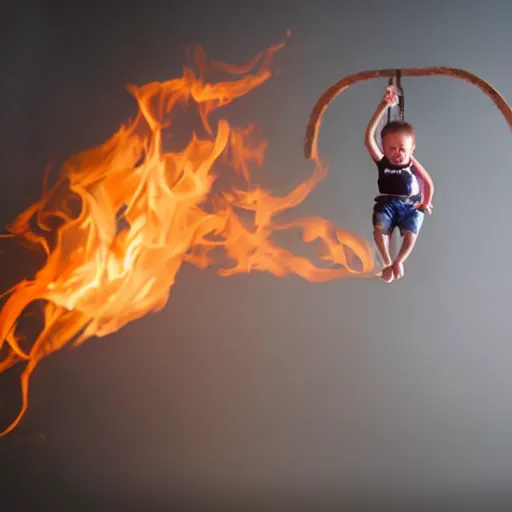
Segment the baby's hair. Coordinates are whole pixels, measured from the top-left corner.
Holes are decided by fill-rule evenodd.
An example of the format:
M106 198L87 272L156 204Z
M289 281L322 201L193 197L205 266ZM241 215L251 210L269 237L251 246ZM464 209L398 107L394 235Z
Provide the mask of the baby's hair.
M387 134L392 133L403 133L411 136L414 141L415 137L415 130L413 126L409 123L405 121L401 120L395 120L397 121L392 121L386 124L381 131L381 139L383 140Z

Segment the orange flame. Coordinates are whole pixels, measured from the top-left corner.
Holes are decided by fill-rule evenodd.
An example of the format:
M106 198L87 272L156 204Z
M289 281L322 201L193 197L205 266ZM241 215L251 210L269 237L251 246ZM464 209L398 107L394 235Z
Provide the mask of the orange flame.
M217 271L223 277L258 270L282 277L292 273L312 282L321 282L353 275L368 276L373 268L373 253L367 243L319 218L304 218L281 224L273 220L277 215L301 203L327 172L316 154L314 174L284 197L275 197L250 183L250 166L262 164L267 143L248 144L254 133L253 127L237 130L222 118L212 128L210 114L261 85L271 77L270 63L284 43L266 49L245 65L238 67L207 59L199 46L194 53L200 74L185 66L182 78L129 87L139 106L135 120L124 126L101 146L84 151L72 157L64 164L57 185L43 193L42 199L19 215L10 228L11 235L42 246L47 260L32 280L24 280L11 289L0 315L0 345L6 355L0 362L0 373L18 363L26 363L21 378L22 407L19 415L0 435L13 431L27 410L29 378L41 359L73 341L75 346L94 336L101 337L117 331L125 324L164 307L177 273L184 262L204 268L215 263L212 254L213 249L223 248L234 265ZM163 129L179 132L163 119L182 103L196 105L206 136L194 134L184 149L178 152L163 151ZM274 231L301 228L304 242L320 241L321 258L331 264L323 268L276 245L270 238ZM23 350L17 333L19 320L29 303L44 300L44 327L29 350ZM213 170L222 165L229 166L246 185L217 193L212 190L221 173ZM236 75L236 79L210 83L203 77L212 70ZM240 216L244 211L252 214L252 226L247 226Z

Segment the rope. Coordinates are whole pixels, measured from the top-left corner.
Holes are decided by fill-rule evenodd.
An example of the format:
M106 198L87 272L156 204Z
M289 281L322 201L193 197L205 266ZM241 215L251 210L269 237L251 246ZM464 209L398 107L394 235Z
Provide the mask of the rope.
M402 121L405 119L405 99L404 92L403 88L401 84L401 71L399 68L396 72L396 85L398 89L399 93L399 111L400 117Z
M403 88L401 84L401 70L397 69L394 76L389 79L388 85L394 85L398 89L399 95L399 101L398 106L399 112L399 116L402 121L405 119L405 103L404 92ZM391 122L391 114L392 106L388 110L387 114L388 123Z

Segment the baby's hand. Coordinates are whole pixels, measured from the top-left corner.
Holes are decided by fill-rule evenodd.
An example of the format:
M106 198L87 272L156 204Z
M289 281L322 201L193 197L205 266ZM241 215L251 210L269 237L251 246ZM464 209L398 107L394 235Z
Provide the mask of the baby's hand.
M396 87L392 85L391 85L386 88L386 92L384 98L385 103L386 103L390 106L394 106L398 104L399 102L399 95L398 91Z
M429 203L428 204L426 203L421 202L416 204L416 208L419 209L426 211L430 216L432 213L433 205Z

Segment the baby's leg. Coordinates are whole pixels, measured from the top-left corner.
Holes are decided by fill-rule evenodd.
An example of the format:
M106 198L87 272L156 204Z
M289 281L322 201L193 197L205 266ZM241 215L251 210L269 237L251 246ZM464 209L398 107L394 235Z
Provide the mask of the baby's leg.
M383 267L380 275L385 282L390 282L393 280L394 274L392 265L392 261L389 250L389 245L390 235L382 233L383 232L376 228L374 230L374 238L381 257L383 263Z
M393 224L393 212L386 202L378 199L374 207L373 215L372 219L374 228L374 239L378 250L382 260L383 266L381 273L381 277L387 282L391 282L393 278L392 260L390 252L389 242Z
M376 227L374 229L374 239L380 255L384 266L388 266L392 264L392 259L390 255L390 235L383 232Z
M403 239L401 247L393 263L392 267L394 276L397 280L404 276L404 266L403 264L408 257L412 251L416 242L417 234L410 231L403 231Z
M411 253L416 243L418 235L422 225L424 217L424 213L411 206L411 207L406 216L401 221L399 225L403 239L402 244L392 265L394 277L398 279L404 276L404 263Z

